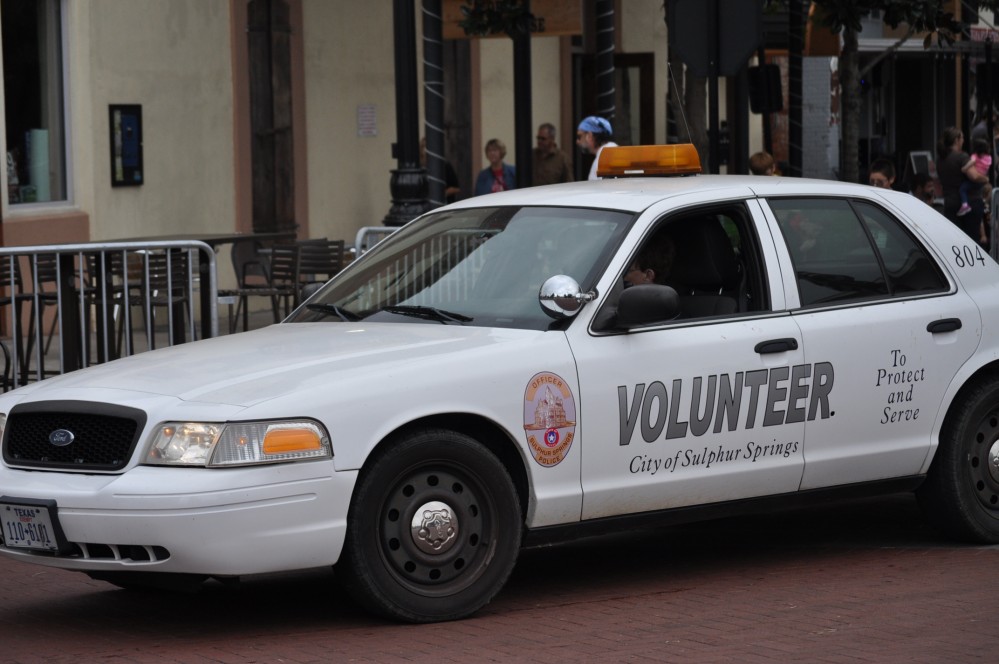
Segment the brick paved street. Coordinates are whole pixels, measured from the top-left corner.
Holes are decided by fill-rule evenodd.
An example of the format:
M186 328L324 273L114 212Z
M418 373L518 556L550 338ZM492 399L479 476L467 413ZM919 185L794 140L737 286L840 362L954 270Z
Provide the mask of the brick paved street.
M328 571L253 580L236 589L214 585L197 595L146 595L118 590L78 574L0 561L0 662L521 662L897 662L999 662L999 547L960 546L941 539L924 525L912 498L897 497L800 512L633 533L524 552L508 588L477 617L456 623L416 626L388 623L362 614L339 592Z

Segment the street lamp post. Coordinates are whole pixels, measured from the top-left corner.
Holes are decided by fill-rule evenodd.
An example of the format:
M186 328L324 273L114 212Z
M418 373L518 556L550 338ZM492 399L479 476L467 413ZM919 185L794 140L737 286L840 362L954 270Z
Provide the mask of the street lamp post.
M397 142L393 146L393 156L397 161L397 168L392 170L390 185L392 207L382 223L387 226L401 226L429 209L426 197L426 171L420 166L418 140L419 118L416 61L415 13L413 0L394 0L393 11Z
M446 200L446 176L444 136L444 91L441 4L441 0L423 0L424 89L426 155L427 193L428 203L433 206L445 205Z

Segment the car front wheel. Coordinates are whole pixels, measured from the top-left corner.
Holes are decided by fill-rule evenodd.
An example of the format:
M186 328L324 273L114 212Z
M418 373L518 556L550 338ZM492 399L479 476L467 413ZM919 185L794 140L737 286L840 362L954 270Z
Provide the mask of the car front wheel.
M926 480L917 492L920 505L932 523L940 530L958 538L974 542L999 543L999 376L980 382L958 396L961 404L948 417L941 432L939 447Z
M510 474L495 455L481 443L465 435L448 430L422 430L380 452L362 471L348 518L348 533L343 555L347 589L367 609L402 621L427 622L456 619L468 616L489 602L507 580L519 550L523 524L520 505Z

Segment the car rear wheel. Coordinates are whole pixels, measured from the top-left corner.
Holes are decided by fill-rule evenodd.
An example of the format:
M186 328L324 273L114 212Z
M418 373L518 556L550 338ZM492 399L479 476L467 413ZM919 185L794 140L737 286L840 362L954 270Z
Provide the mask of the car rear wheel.
M955 537L974 542L999 543L999 376L980 382L958 396L961 403L948 417L941 433L939 448L930 469L927 479L917 492L920 504L930 521L939 529Z
M463 434L445 430L424 430L411 435L377 455L361 473L348 518L348 532L342 557L346 586L357 601L370 610L397 619L413 622L428 622L463 618L483 607L499 591L512 571L520 545L523 521L519 502L511 477L497 457L481 443Z

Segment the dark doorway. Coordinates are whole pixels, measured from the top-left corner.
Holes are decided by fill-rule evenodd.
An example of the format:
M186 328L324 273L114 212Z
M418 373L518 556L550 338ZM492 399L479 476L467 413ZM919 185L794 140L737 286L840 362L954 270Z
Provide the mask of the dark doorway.
M458 198L466 198L471 195L473 188L473 154L478 154L478 150L472 146L471 99L471 73L470 40L445 40L443 44L444 74L445 156L455 169L458 176L461 192Z
M894 132L895 158L898 171L898 180L903 180L908 174L905 167L910 153L918 151L929 151L935 160L937 135L938 131L934 124L934 86L930 82L934 81L934 58L922 56L898 57L894 60L894 85L891 92L895 95L894 106ZM910 182L896 182L896 188L902 189L909 186ZM912 112L918 108L922 112Z
M279 232L294 231L297 227L294 215L294 177L292 115L290 10L287 0L251 0L248 4L248 35L252 180L252 206L253 228L254 232Z

